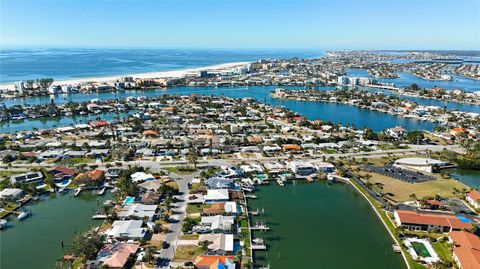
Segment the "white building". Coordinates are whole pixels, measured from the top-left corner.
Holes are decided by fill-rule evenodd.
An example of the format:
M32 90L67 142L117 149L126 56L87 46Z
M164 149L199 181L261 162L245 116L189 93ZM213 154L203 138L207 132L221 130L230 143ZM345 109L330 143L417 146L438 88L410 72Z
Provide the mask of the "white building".
M443 166L447 165L447 163L439 160L428 158L403 158L395 161L393 165L394 166L401 168L423 172L432 173Z
M301 176L308 176L317 172L315 168L311 163L307 162L299 161L300 160L296 160L291 162L290 163L290 168L292 171L294 173Z
M125 221L114 221L111 228L107 233L107 236L119 239L134 240L139 240L144 238L147 232L147 228L142 228L143 222L142 220L129 220Z

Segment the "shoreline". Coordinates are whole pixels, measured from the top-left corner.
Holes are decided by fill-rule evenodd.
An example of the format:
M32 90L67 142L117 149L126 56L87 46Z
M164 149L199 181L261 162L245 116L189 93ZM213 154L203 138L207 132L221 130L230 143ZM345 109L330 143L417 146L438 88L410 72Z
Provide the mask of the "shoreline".
M208 71L212 73L218 73L228 71L233 68L246 65L252 62L228 62L230 63L225 63L214 65L198 67L184 69L174 70L157 71L141 73L134 73L105 76L78 78L60 80L56 81L55 79L52 85L66 85L68 84L75 85L83 83L92 82L103 83L111 81L115 81L122 77L145 78L177 78L185 76L185 75L194 74L200 71ZM5 90L13 90L16 83L6 82L4 83L0 83L0 89Z

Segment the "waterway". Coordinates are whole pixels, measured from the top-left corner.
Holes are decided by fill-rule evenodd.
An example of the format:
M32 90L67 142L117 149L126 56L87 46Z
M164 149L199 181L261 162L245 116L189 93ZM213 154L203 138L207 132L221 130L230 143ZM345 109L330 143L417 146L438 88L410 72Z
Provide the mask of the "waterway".
M91 219L95 212L103 205L103 201L111 198L110 193L103 196L92 195L89 191L84 191L77 197L67 194L51 194L36 202L29 203L25 208L31 210L32 216L22 221L18 221L13 215L8 219L9 227L0 231L0 268L11 269L50 269L55 268L57 260L63 256L64 252L61 246L62 239L67 249L75 232L83 232L88 230L101 224L101 221Z
M305 268L323 268L348 269L352 268L389 269L406 268L401 255L393 252L392 247L393 241L383 225L365 199L351 185L335 184L331 185L323 183L305 183L289 184L284 187L280 187L275 185L261 186L256 194L259 198L249 200L249 206L253 209L264 208L265 214L254 218L252 224L258 221L263 221L272 229L267 232L255 232L253 236L263 238L268 247L268 251L257 251L255 255L255 264L268 265L276 269Z
M368 127L378 131L397 126L403 126L409 130L423 129L426 130L432 130L435 124L410 118L405 118L394 116L384 113L362 109L352 105L315 102L307 102L291 100L275 99L270 96L270 92L276 88L275 86L254 86L250 87L179 87L166 90L162 89L150 90L90 93L92 94L78 94L34 97L19 99L5 100L4 105L9 106L18 104L29 105L45 104L52 101L58 104L64 103L68 101L83 102L93 99L120 99L130 96L144 96L151 97L160 96L164 94L178 94L185 95L193 93L208 95L223 95L235 98L251 97L261 102L277 106L284 106L293 111L301 114L312 120L317 119L348 125L353 124L358 128ZM8 133L33 129L27 122L12 122L0 124L0 132ZM36 123L38 128L48 128L72 125L72 120L51 121L49 120ZM111 117L99 114L95 116L108 121ZM329 90L334 89L334 87L319 87L318 90ZM300 87L284 87L288 89L297 89Z
M377 78L378 82L390 83L394 83L398 87L406 87L412 84L416 84L420 87L425 88L433 88L438 87L451 90L454 89L461 89L467 91L476 91L480 90L480 81L460 76L454 74L450 74L454 80L449 81L443 80L429 80L423 79L409 73L405 72L400 72L398 78L393 78L389 79L385 78ZM352 68L346 70L347 76L368 77L372 77L366 69L356 69Z
M480 188L480 170L471 170L457 169L453 169L450 174L451 177L463 183L472 188Z

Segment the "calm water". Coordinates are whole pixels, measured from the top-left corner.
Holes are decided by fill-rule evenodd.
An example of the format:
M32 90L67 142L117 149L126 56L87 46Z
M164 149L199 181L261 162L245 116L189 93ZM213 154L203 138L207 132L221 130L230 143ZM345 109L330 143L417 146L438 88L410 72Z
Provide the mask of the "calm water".
M471 170L455 169L450 173L452 177L467 185L472 188L480 188L480 171Z
M248 61L254 61L266 58L290 58L294 57L311 58L322 56L324 51L316 50L219 50L157 49L73 49L53 48L49 49L0 49L0 83L14 82L20 80L35 79L43 77L51 77L57 80L71 79L76 78L131 74L147 72L185 69L231 62Z
M480 81L471 79L464 77L456 75L451 74L453 81L433 80L428 80L422 79L409 73L401 72L398 78L389 79L381 78L377 79L378 81L388 83L394 83L398 87L404 87L409 86L414 83L423 88L429 88L440 87L446 89L462 89L466 91L476 91L480 90ZM371 77L365 69L347 69L347 76L352 76Z
M255 263L265 265L270 264L271 268L279 269L302 268L333 268L338 269L349 268L389 269L406 268L402 257L392 251L393 241L384 227L367 202L349 185L329 185L325 183L300 183L295 185L289 184L284 187L272 186L262 186L256 194L259 199L248 201L251 209L264 208L265 215L256 217L252 224L257 220L265 222L272 229L268 232L257 232L254 236L263 238L268 248L268 252L262 251L256 252Z
M96 195L92 195L88 192L85 192L76 197L68 195L56 194L40 202L30 203L26 208L32 210L32 215L28 218L20 222L14 217L10 216L8 228L0 231L0 268L11 269L28 269L32 268L41 269L50 269L54 268L58 258L62 257L64 253L61 246L62 239L67 248L72 239L75 231L82 232L99 225L101 221L91 219L97 209L102 206L103 201L109 198L107 194L102 197Z
M359 128L369 127L376 131L384 130L384 129L397 126L403 126L407 129L411 130L416 129L422 129L431 130L435 125L428 122L398 117L383 113L368 110L349 105L328 103L312 102L303 102L292 100L287 100L275 99L270 97L270 92L276 88L272 86L264 87L255 87L199 87L195 88L191 87L180 87L167 90L129 91L124 91L116 93L110 92L87 94L58 95L53 97L53 101L60 104L69 101L81 102L88 101L95 98L102 99L119 99L128 96L146 96L150 97L159 96L165 94L188 94L195 93L207 95L223 95L236 98L252 97L261 102L279 106L284 106L292 111L300 113L310 119L320 119L326 121L331 121L345 125L349 124L353 124ZM16 104L25 104L32 105L49 103L52 100L48 96L19 99L5 100L5 105L10 106ZM8 124L0 125L0 132L14 132L24 130L29 130L33 127L27 122L17 122ZM41 128L49 128L55 126L66 126L72 124L72 120L66 120L61 120L36 122L36 127ZM320 87L321 90L334 89L331 87ZM107 120L109 120L101 115L95 115Z

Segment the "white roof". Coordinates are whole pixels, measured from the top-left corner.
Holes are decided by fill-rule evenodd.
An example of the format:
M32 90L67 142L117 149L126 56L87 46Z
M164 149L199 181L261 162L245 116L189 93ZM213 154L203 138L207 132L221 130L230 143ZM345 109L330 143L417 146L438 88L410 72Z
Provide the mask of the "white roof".
M131 175L131 177L132 181L135 182L151 180L155 179L155 177L151 174L147 174L143 172L137 172Z
M1 191L0 192L0 198L6 197L9 196L15 196L20 195L23 191L21 189L13 188L6 188Z
M442 165L446 164L446 162L434 159L428 158L403 158L395 161L395 163L399 164L412 165Z
M210 189L208 190L207 191L207 195L204 196L204 200L228 200L229 198L228 190L226 189Z
M147 229L141 227L143 223L143 221L139 220L130 220L126 221L114 221L111 228L107 234L116 238L120 237L133 238L143 238L145 235Z
M209 249L214 250L221 250L226 251L228 252L233 251L234 239L233 234L201 234L198 241L200 245L200 242L207 241L212 242L208 247Z
M228 213L237 213L237 206L236 202L225 202L224 207L225 212Z
M150 220L155 215L157 207L157 205L147 205L136 203L138 204L125 205L122 209L118 214L118 217L123 218L131 216L135 216L143 219L144 217L148 217Z

